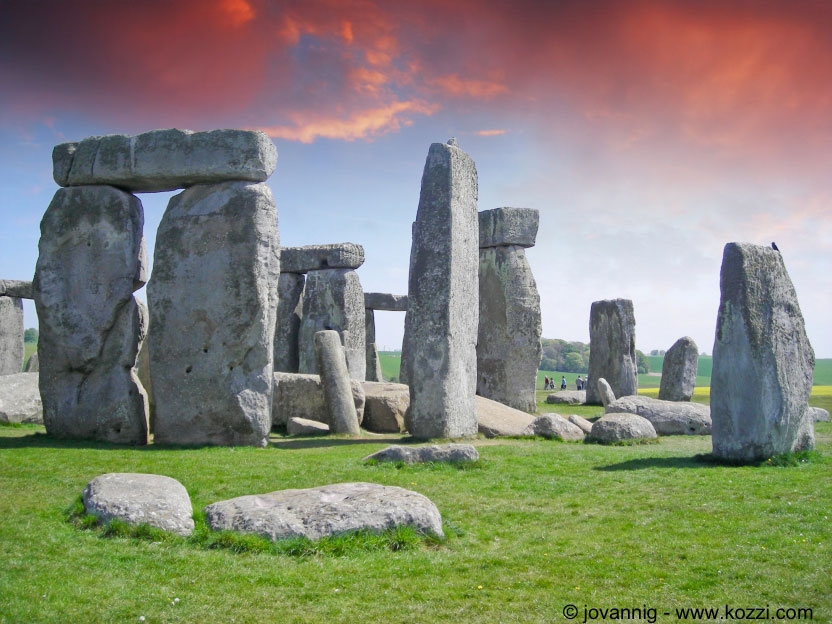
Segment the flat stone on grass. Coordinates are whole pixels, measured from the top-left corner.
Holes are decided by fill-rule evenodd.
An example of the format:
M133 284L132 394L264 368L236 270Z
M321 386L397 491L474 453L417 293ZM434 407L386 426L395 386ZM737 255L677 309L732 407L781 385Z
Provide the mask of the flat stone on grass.
M584 439L585 435L583 430L563 417L557 414L544 414L535 419L533 423L529 426L526 432L529 435L535 435L546 438L567 441L579 441Z
M365 457L362 461L374 460L380 462L402 462L409 464L435 462L457 463L462 462L474 462L479 460L479 454L475 447L469 444L452 444L412 447L396 445L392 445L382 450Z
M658 438L656 432L652 424L646 419L635 414L609 413L594 422L589 437L603 443L613 443L633 440L652 439Z

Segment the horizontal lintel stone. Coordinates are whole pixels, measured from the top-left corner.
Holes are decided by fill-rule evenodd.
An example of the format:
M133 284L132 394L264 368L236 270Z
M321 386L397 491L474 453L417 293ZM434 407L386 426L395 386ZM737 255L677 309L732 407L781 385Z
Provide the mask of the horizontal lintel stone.
M211 184L229 181L264 182L276 168L277 154L273 141L264 132L228 129L199 132L176 129L164 129L133 135L112 135L88 137L79 142L58 144L53 150L53 178L59 186L110 185L132 192L158 192L190 187L199 184Z
M538 209L502 207L479 212L479 248L503 246L533 247L535 244L539 223L539 213Z
M281 272L294 273L307 273L314 270L341 268L346 269L358 269L364 262L364 250L362 245L348 242L345 243L296 247L282 247L281 252Z
M384 293L364 293L365 308L368 309L383 311L407 311L408 295L399 295Z
M32 283L31 281L14 280L0 280L0 296L6 296L27 299L34 299Z

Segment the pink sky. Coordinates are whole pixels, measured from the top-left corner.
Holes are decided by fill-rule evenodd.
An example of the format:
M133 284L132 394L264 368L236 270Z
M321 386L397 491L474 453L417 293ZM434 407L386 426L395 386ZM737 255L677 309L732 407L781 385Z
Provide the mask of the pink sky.
M528 253L543 300L544 336L587 341L589 306L593 300L622 297L634 299L639 349L668 348L678 336L693 335L702 351L712 352L722 246L733 240L780 245L798 293L811 340L819 357L832 357L832 333L828 321L832 295L832 2L819 1L439 2L207 0L124 2L0 0L0 111L2 219L11 226L1 237L0 278L27 278L36 260L37 223L54 190L49 153L53 144L93 134L134 133L160 127L264 129L275 141L280 157L272 185L277 199L284 245L353 239L367 248L367 262L360 272L365 289L406 292L410 223L415 216L421 167L430 144L454 136L479 164L481 210L509 204L541 210L539 245ZM395 348L403 321L396 316L379 333ZM150 242L161 210L145 197Z

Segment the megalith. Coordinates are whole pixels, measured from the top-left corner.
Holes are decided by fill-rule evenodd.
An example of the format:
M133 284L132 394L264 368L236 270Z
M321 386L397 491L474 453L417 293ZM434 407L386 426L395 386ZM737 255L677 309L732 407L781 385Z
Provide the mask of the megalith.
M280 372L298 373L299 369L299 335L302 316L302 298L305 282L305 274L284 272L281 263L281 271L278 281L278 298L274 342L274 370Z
M434 143L430 147L423 173L418 211L413 227L403 351L408 360L406 365L411 400L408 415L408 430L416 438L456 438L477 435L477 421L475 403L476 379L476 347L479 316L477 177L474 161L452 139L448 144Z
M715 335L711 389L712 442L714 456L731 461L754 461L766 459L778 454L810 449L814 447L813 425L807 404L813 381L814 353L807 336L796 293L779 252L770 248L746 243L728 243L724 249L720 278L721 295Z
M268 185L240 181L194 186L171 198L157 232L153 273L147 289L153 327L149 337L150 372L155 402L155 442L165 444L266 446L271 425L273 350L279 271L279 245L276 207Z
M24 359L24 324L22 298L0 295L0 376L21 373Z
M542 353L541 337L542 329L539 292L523 248L534 246L539 217L538 210L518 208L500 208L479 213L479 323L477 349L477 394L526 412L536 412L535 386Z
M322 388L329 417L329 428L336 433L343 433L357 436L360 432L359 424L354 403L351 382L340 335L335 330L326 330L315 333L314 344Z
M668 401L690 401L695 387L698 364L698 347L692 338L685 336L676 341L665 354L662 369L658 399Z
M310 270L307 274L302 303L303 311L299 332L299 373L317 373L314 341L314 336L318 331L331 330L337 331L343 335L347 364L351 378L361 381L365 380L366 366L364 293L357 272L348 268Z
M637 394L638 385L635 340L635 320L632 300L623 299L595 301L591 306L590 319L590 341L589 380L606 379L616 397L628 396ZM596 382L587 384L586 404L601 405L602 401Z
M384 293L364 293L365 317L366 370L366 381L384 382L376 341L375 326L375 310L407 312L407 296Z
M39 321L39 343L40 389L47 432L57 437L88 439L130 444L146 444L148 440L147 398L135 371L137 354L147 329L147 311L132 295L146 280L142 204L135 196L113 187L100 185L58 189L42 219L38 259L33 284L34 298Z

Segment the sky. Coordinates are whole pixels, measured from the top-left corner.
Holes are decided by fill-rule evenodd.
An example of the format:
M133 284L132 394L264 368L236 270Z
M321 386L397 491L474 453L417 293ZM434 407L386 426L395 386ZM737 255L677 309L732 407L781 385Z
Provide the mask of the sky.
M776 240L796 290L815 356L832 358L832 2L824 0L627 0L562 1L412 0L145 0L139 2L92 0L0 0L0 279L32 279L37 256L40 220L57 188L52 178L52 146L102 134L135 134L158 128L263 130L273 139L278 151L277 169L268 182L276 201L282 246L353 242L364 245L366 262L358 271L365 291L406 294L411 238L424 164L430 144L454 137L477 164L480 208L527 207L541 211L537 245L526 252L540 292L544 337L588 342L591 302L622 297L634 301L638 350L668 349L680 336L692 336L701 352L712 353L719 298L719 274L724 244L735 241L767 245ZM156 229L172 193L140 194L145 212L145 237L152 256ZM398 349L403 331L404 313L376 314L378 344L384 349ZM37 326L33 304L24 308L26 326Z

